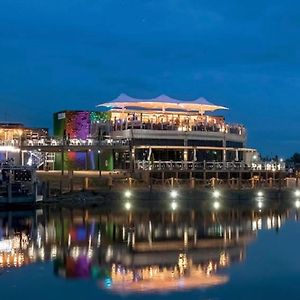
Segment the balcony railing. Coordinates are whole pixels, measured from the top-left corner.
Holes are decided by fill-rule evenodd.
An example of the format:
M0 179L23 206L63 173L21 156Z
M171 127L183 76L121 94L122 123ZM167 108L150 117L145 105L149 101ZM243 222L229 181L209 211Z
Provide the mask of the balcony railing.
M260 171L276 171L285 170L285 163L267 162L247 164L244 162L208 162L186 161L136 161L135 165L138 170L166 171L171 170L192 170L199 171L203 170L220 171L235 171L239 170Z
M24 146L28 147L33 146L33 147L40 146L129 146L129 139L109 139L101 140L89 138L87 139L58 139L50 138L48 139L33 139L17 140L0 141L0 147L19 147Z
M180 125L168 123L142 123L139 121L134 121L130 123L116 121L112 126L111 131L119 131L131 129L155 130L168 131L194 132L218 132L234 134L239 135L245 135L246 131L245 127L241 125L234 125L222 123L220 124L204 124L202 123L190 125L191 124L185 124Z

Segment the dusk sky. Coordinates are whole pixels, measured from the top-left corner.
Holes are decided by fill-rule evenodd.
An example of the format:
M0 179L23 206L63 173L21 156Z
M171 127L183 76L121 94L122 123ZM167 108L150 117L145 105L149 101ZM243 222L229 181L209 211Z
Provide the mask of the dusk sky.
M0 0L0 120L18 121L30 126L52 127L52 113L63 109L81 109L93 110L97 104L114 98L123 92L135 97L154 97L164 93L175 98L191 100L202 96L210 101L231 108L225 115L228 121L245 124L248 129L248 146L257 148L264 155L278 155L289 156L294 152L300 151L300 100L300 5L298 1L243 1L159 0L155 1L141 0Z

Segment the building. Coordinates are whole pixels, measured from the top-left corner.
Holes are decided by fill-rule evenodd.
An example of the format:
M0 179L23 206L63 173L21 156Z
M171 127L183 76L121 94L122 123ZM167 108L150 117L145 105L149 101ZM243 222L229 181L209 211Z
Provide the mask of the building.
M201 162L243 162L250 165L257 154L255 149L247 148L247 130L242 124L230 124L226 122L224 116L214 113L228 108L213 104L202 98L191 101L181 101L164 95L151 99L141 99L133 98L125 94L121 95L110 102L100 104L99 107L105 107L109 109L110 123L110 130L109 134L111 139L129 139L131 147L130 152L114 152L114 168L121 168L149 169L156 164L172 164L178 162L194 163Z
M9 159L13 159L17 164L21 164L20 157L20 147L23 141L28 140L32 141L32 142L44 140L48 137L48 129L44 128L34 128L26 127L21 123L10 123L6 122L4 123L0 123L0 161L8 160Z
M100 143L103 139L108 139L110 127L110 112L82 111L61 111L54 114L53 118L54 130L54 139L58 142L62 141L66 146L70 146L70 151L63 152L64 166L65 170L79 170L86 169L93 170L97 169L108 170L113 170L113 154L112 150L101 150L101 162L100 159L99 151L91 148L84 151L80 151L79 146L93 146ZM62 163L62 155L59 153L55 153L55 169L61 169ZM78 146L79 151L71 151L72 146Z

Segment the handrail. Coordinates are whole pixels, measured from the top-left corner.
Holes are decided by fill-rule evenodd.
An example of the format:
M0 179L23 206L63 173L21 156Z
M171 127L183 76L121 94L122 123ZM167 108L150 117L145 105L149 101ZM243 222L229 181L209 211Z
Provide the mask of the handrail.
M218 171L239 170L262 171L281 171L285 169L284 163L267 162L247 164L244 162L214 162L182 161L148 161L144 160L142 161L135 161L136 169L141 170L213 170Z

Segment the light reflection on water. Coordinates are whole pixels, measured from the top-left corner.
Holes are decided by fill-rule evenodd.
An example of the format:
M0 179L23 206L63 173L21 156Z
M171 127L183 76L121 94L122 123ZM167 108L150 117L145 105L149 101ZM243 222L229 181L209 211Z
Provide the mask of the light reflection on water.
M114 294L125 295L140 293L163 293L181 290L190 290L224 285L230 281L229 267L247 260L247 247L256 240L259 231L265 229L279 230L287 218L298 218L297 213L290 209L268 209L261 211L254 209L229 209L225 211L211 212L189 211L183 212L152 212L148 211L136 213L131 212L108 213L95 209L48 208L43 210L22 212L0 212L0 269L18 268L40 262L53 261L53 274L61 280L88 279L93 280L100 289L107 290Z

